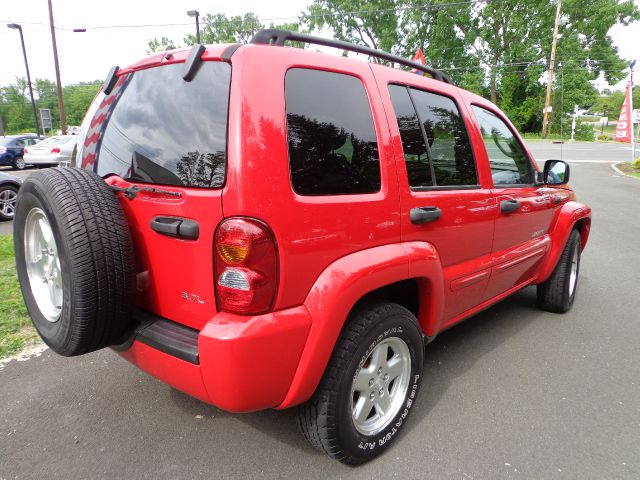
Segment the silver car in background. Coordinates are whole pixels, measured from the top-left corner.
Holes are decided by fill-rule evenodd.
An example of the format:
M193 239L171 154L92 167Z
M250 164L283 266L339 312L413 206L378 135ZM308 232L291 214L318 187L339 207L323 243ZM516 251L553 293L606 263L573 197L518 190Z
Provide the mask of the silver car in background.
M78 137L75 135L58 135L46 139L32 146L24 149L24 163L39 166L53 165L57 165L61 162L69 162Z

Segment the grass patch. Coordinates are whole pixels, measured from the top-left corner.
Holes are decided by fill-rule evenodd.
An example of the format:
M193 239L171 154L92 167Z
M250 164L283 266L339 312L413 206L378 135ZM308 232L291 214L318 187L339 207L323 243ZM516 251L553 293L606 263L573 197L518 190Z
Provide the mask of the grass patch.
M561 140L568 141L568 138L562 138L560 134L554 133L550 133L544 138L541 137L540 133L525 132L527 133L521 133L521 137L526 140Z
M0 359L18 352L28 344L36 342L38 338L37 334L31 323L25 307L16 274L12 235L0 235Z
M640 179L640 159L633 163L629 162L622 163L617 165L618 168L627 175L635 177Z

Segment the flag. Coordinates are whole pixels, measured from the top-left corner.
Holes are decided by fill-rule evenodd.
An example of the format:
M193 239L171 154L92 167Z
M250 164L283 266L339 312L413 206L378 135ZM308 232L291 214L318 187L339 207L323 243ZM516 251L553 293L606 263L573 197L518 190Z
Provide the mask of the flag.
M623 103L618 121L616 125L615 136L615 141L629 143L631 143L633 123L632 122L632 82L630 78L627 86L625 99Z
M418 49L416 53L412 59L415 62L419 63L423 65L426 65L426 61L422 51L421 49ZM419 70L414 70L414 73L421 75L424 75L424 72Z

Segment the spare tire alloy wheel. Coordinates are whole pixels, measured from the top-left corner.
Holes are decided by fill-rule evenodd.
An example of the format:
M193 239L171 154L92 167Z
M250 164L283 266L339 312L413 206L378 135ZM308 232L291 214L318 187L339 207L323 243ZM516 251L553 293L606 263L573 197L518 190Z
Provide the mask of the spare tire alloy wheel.
M11 185L0 186L0 220L12 220L14 216L17 196L17 188Z
M421 331L415 316L410 311L397 304L378 300L361 306L351 315L340 336L321 382L311 399L299 408L298 423L303 434L312 445L332 457L346 464L361 464L379 455L391 445L404 425L413 406L421 383L423 368L424 344Z
M34 206L27 215L24 231L24 247L27 272L32 295L43 317L50 322L55 322L59 320L63 301L62 277L58 250L50 223L42 209Z
M17 272L26 306L35 327L44 342L55 352L65 356L79 355L122 342L131 326L133 295L135 288L135 262L129 228L115 192L95 173L72 168L43 170L28 176L18 193L14 223L14 242Z

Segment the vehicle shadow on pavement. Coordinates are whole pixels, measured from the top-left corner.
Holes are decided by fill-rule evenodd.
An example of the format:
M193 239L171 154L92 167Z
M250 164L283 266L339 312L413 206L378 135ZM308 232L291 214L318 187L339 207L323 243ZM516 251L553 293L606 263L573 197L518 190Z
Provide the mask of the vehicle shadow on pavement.
M451 384L456 382L456 377L462 375L486 354L492 351L533 322L537 321L546 314L537 308L535 288L527 288L443 333L426 347L424 378L420 394L403 436L417 428L425 428L423 421L442 398ZM314 455L323 456L304 441L296 425L295 408L282 411L268 410L246 414L235 414L226 412L201 402L177 390L171 389L171 400L177 407L192 415L202 415L206 417L225 418L233 417L253 430L274 438L290 447Z
M542 319L547 313L537 308L535 287L529 287L522 290L484 311L464 321L439 335L433 342L426 346L425 361L421 391L411 419L406 426L405 435L415 429L425 428L428 415L436 407L451 385L456 383L456 378L462 376L468 371L482 358L499 347L531 324Z

